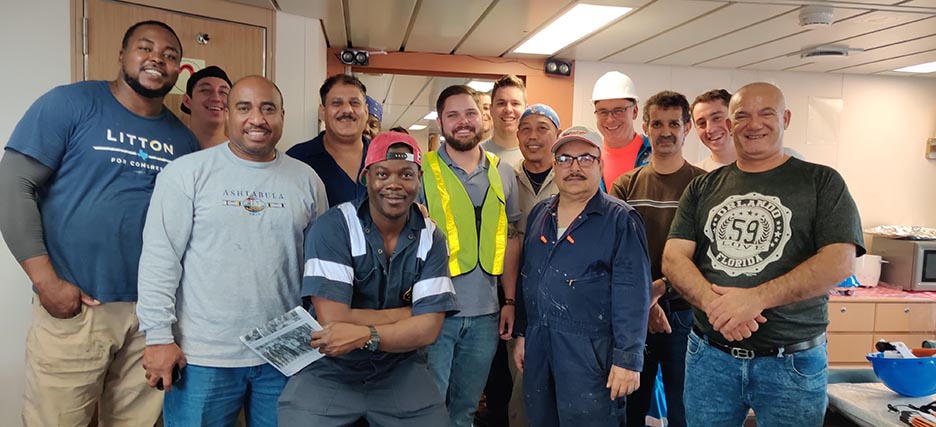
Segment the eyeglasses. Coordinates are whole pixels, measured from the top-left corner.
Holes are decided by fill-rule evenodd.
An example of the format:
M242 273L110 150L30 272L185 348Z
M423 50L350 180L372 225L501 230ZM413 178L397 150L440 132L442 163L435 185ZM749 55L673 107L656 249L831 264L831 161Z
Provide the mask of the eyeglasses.
M595 115L602 119L607 119L609 115L613 115L613 117L617 119L622 118L626 114L628 110L637 104L631 104L626 107L622 107L616 108L610 110L604 109L596 110Z
M585 154L574 156L563 154L555 156L555 161L559 166L567 168L572 166L573 161L577 161L580 166L584 168L592 166L599 158L589 154Z

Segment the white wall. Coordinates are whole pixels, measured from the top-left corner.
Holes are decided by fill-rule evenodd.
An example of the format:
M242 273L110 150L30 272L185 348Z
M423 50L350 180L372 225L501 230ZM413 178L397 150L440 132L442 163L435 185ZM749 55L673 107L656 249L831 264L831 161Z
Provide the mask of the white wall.
M723 88L733 92L745 84L757 81L772 82L784 91L788 109L792 112L791 124L785 135L785 145L803 154L807 160L836 168L844 177L858 205L864 227L879 225L916 225L936 227L936 191L929 185L936 185L936 161L923 159L925 140L936 135L936 79L926 78L735 70L624 64L614 64L580 61L575 64L573 122L595 128L594 108L590 101L594 82L607 71L618 70L634 79L642 102L660 90L673 90L684 94L691 102L695 96L712 89ZM815 144L815 138L807 134L807 114L810 97L839 98L844 102L837 144ZM684 156L692 162L708 156L709 152L701 143L693 129L684 149Z
M53 87L70 82L70 0L31 0L10 3L0 17L0 39L5 40L6 67L0 67L3 101L0 105L0 148L5 146L16 124L35 99ZM312 138L317 132L318 87L325 78L325 43L318 20L278 13L277 21L276 81L284 93L287 115L281 149L286 150L295 143ZM0 311L3 321L2 343L0 349L0 425L7 427L20 427L24 376L25 337L30 321L31 286L28 280L4 243L0 248Z
M32 0L28 2L9 2L0 16L0 40L4 40L5 66L0 68L1 93L3 101L0 105L0 147L4 147L16 124L30 104L39 96L54 86L69 83L70 78L69 21L69 0ZM0 391L0 424L13 427L22 426L20 417L24 384L25 337L30 321L30 304L32 294L29 281L5 245L0 245L0 310L3 320L3 343L0 347Z
M277 147L284 152L292 146L310 139L318 134L318 109L319 103L318 90L326 76L326 51L324 35L319 20L278 12L276 18L276 33L275 80L284 94L285 122L283 135Z

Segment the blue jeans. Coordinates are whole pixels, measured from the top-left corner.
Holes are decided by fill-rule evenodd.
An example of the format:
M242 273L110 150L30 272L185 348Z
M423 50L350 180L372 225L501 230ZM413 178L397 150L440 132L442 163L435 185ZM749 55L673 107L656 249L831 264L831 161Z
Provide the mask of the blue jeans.
M646 425L645 418L650 411L652 397L656 395L655 390L658 367L662 371L663 389L666 397L665 408L669 427L686 427L683 399L686 366L685 362L687 343L693 320L691 309L670 312L667 317L673 333L656 333L647 335L644 365L640 380L640 388L627 398L628 427L642 427Z
M688 426L742 426L750 408L754 410L758 426L772 427L777 426L806 427L821 426L827 406L826 388L827 384L827 348L825 344L801 352L750 359L738 359L708 344L706 339L690 333L686 356L686 379L684 400Z
M499 337L498 330L499 313L470 317L449 317L445 319L441 332L435 343L428 347L428 357L430 370L445 400L452 427L471 427L476 409L486 382Z
M248 427L277 427L277 401L288 379L268 363L260 366L237 368L221 368L187 365L182 371L183 379L172 387L172 391L165 394L163 413L165 426L170 427L216 426L222 427L235 425L240 410L244 408Z

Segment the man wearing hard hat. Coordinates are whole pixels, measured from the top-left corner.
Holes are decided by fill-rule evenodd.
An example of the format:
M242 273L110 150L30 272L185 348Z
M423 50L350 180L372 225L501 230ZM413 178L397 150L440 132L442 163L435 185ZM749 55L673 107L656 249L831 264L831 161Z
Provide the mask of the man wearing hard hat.
M609 188L616 178L634 168L648 163L651 152L651 145L647 137L636 132L633 124L638 115L638 106L639 100L634 83L627 75L616 71L603 74L595 83L592 98L595 108L596 126L603 138L602 159L604 164L602 188Z

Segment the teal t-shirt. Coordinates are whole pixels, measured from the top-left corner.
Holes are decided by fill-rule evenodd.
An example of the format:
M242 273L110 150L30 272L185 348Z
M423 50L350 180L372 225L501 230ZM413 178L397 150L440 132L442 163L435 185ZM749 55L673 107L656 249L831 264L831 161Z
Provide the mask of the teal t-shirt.
M192 133L165 107L158 117L144 117L133 113L116 100L106 81L85 81L55 88L40 97L29 109L14 130L6 147L33 158L55 172L49 184L39 191L38 197L46 247L54 269L61 278L77 286L89 295L103 302L136 301L138 265L142 246L143 225L157 174L174 159L197 150L198 142Z
M668 237L696 241L694 262L704 277L712 283L729 287L751 288L783 275L816 254L821 247L836 243L851 243L857 246L857 257L865 253L858 210L842 177L832 168L791 158L773 170L757 173L742 172L734 163L693 179L681 199ZM765 310L763 314L769 320L739 345L748 348L770 348L805 341L824 332L828 321L827 309L828 295ZM712 327L703 311L694 309L695 324L705 333L725 341Z

